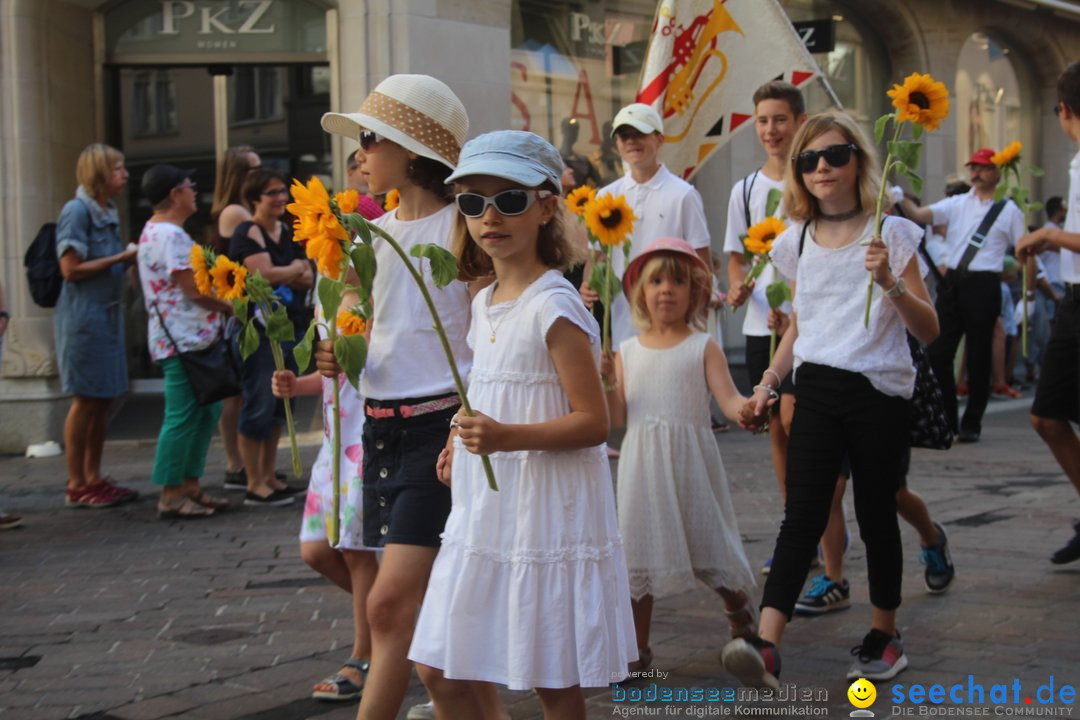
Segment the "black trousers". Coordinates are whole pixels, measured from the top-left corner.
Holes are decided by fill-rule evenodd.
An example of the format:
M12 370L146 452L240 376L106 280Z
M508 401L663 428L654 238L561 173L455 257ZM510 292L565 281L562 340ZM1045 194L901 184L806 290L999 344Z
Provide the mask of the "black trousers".
M817 545L827 525L835 485L845 454L850 458L856 515L862 539L866 547L870 600L875 607L888 610L897 608L901 602L902 552L895 497L903 472L902 462L910 439L908 400L878 392L862 374L804 362L797 370L795 386L796 405L788 447L785 514L775 548L772 567L764 588L762 605L778 609L790 618L807 575Z
M940 328L939 337L927 348L930 364L940 384L947 415L954 429L975 433L981 432L981 421L990 397L992 342L993 330L1001 309L1000 274L991 272L972 272L964 273L949 269L939 290L936 305ZM954 361L961 337L966 338L968 399L964 417L958 422Z

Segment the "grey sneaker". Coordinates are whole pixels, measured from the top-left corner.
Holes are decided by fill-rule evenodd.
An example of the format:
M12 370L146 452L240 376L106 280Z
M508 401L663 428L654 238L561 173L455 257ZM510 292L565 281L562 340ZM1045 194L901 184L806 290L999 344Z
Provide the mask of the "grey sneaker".
M926 566L924 576L925 584L928 594L940 594L945 592L955 577L955 570L951 560L946 532L940 524L934 523L940 534L940 541L935 545L928 548L923 548L919 561Z
M903 644L899 635L892 637L878 629L871 629L860 645L853 648L850 653L858 658L847 673L847 680L865 679L875 681L891 679L907 667L908 661L903 649Z
M435 712L433 706L433 702L429 700L425 703L415 705L410 708L406 716L406 720L435 720Z

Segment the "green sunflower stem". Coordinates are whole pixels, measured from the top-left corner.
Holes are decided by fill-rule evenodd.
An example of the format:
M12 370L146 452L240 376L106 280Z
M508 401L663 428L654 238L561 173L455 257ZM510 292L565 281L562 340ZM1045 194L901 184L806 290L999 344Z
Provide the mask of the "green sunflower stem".
M285 412L287 427L290 443L291 456L293 473L296 478L301 478L303 471L298 448L298 443L291 411L291 404L288 399L282 399ZM268 337L274 360L276 370L281 371L286 370L281 346L278 341ZM269 306L259 303L265 318L269 316Z
M377 225L369 223L368 228L373 232L386 240L400 258L412 276L421 292L432 318L433 326L439 338L452 373L461 404L466 414L471 416L474 414L470 404L444 328L437 310L423 277L411 261L405 252L394 238ZM482 455L481 460L490 490L498 491L498 487L488 455Z
M332 547L336 547L340 539L340 498L341 446L340 387L340 372L331 377L332 397L332 431L331 435L332 489L332 516L330 520L329 533ZM329 319L328 335L332 348L337 337L336 315Z
M874 226L874 237L881 237L883 221L884 200L890 171L894 160L891 152L886 155L875 209ZM864 327L869 328L870 314L874 288L874 275L870 271L867 290L867 296L864 314ZM896 117L894 117L894 134L892 139L894 143L899 140L902 125Z
M612 251L611 246L605 246L604 252L606 257L605 278L603 298L603 311L602 349L606 353L611 350L611 330L610 323L612 298L610 289L612 278Z
M1022 322L1022 353L1024 358L1029 358L1029 335L1028 331L1029 325L1029 306L1028 302L1029 282L1029 265L1027 260L1024 260L1022 268L1023 315Z

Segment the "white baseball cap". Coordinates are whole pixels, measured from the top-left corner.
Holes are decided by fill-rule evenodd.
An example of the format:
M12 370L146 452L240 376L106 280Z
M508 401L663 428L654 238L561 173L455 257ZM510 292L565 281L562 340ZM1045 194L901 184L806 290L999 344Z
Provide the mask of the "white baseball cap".
M645 134L650 134L656 132L663 134L663 122L657 111L651 106L641 103L633 103L622 108L615 117L612 124L612 134L613 136L620 126L628 125Z

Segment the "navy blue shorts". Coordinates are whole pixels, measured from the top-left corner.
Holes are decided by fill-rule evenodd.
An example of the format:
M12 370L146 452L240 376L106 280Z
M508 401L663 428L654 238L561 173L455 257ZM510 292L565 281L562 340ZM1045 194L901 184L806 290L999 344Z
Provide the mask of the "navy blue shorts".
M257 350L242 363L240 370L243 403L238 422L238 432L246 437L259 442L269 440L275 427L280 426L285 420L284 402L272 395L271 384L273 373L276 369L270 344L260 327L260 340ZM285 342L281 344L286 368L296 372L296 367L292 351L294 343ZM239 358L239 349L235 338L232 345Z
M439 481L436 474L436 462L449 437L449 421L459 409L454 407L413 417L366 418L363 431L363 543L370 547L382 547L388 544L400 544L437 547L441 544L440 536L451 508L450 488ZM396 403L369 400L368 405L390 407ZM410 405L428 398L413 400L401 400L402 404Z

